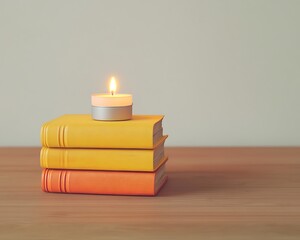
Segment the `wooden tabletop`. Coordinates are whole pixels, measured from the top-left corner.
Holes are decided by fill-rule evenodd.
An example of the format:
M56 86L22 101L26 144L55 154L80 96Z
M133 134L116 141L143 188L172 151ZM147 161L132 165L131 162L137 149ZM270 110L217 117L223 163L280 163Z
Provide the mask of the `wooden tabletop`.
M104 239L228 239L232 240L239 239L281 239L300 239L300 148L168 148L167 152L169 156L168 169L169 181L157 197L117 196L44 193L40 187L39 148L0 148L0 239Z

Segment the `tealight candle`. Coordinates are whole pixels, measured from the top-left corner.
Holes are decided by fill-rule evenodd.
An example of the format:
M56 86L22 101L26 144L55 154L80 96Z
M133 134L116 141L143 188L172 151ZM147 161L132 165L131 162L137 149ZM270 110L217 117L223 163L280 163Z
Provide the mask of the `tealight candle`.
M92 112L92 116L94 120L114 121L123 120L128 120L132 118L132 94L116 94L116 87L117 89L116 81L114 77L112 77L110 83L110 94L92 94L91 96Z

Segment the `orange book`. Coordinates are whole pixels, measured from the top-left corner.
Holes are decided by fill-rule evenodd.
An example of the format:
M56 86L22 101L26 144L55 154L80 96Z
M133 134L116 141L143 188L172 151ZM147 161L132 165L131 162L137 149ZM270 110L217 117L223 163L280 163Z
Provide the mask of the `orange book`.
M166 182L167 178L164 165L155 172L132 172L110 171L75 170L44 169L42 173L42 190L46 192L71 193L100 194L125 195L156 195Z

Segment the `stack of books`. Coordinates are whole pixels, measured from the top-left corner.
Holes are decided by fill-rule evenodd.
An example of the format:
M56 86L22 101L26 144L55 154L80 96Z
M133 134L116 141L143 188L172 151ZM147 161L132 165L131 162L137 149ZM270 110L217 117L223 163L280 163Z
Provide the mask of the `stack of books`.
M43 169L42 176L42 189L46 192L78 193L99 194L134 195L156 195L166 182L165 165L167 158L164 152L164 143L167 137L163 135L163 131L162 124L163 116L138 115L134 115L131 121L94 121L89 114L73 114L71 115L65 115L44 124L41 129L41 135L42 147L40 155L40 164Z

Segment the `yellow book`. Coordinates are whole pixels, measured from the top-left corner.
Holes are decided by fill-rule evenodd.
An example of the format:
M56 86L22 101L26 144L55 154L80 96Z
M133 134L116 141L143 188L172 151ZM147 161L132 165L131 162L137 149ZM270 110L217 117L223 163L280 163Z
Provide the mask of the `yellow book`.
M41 139L42 145L46 147L69 148L119 148L142 149L153 149L163 135L162 123L163 115L134 115L131 121L96 121L92 119L90 114L69 114L60 117L44 124L41 129Z
M163 137L159 142L158 146L154 149L88 149L50 148L44 147L41 149L40 160L40 164L42 168L62 169L96 170L128 171L149 171L153 172L167 160L167 158L164 153L164 142L167 137Z

